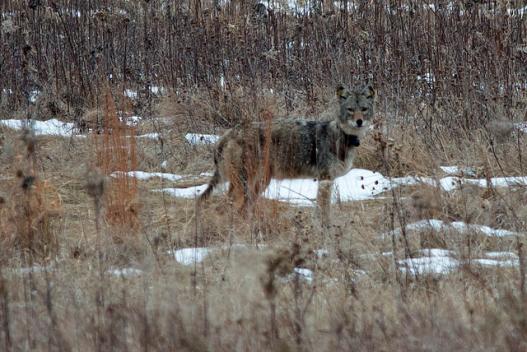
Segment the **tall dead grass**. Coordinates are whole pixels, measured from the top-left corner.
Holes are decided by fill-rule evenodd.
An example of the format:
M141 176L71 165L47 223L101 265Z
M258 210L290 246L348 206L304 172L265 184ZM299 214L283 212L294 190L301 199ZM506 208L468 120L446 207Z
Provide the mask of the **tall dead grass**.
M129 171L137 170L136 133L134 128L127 125L119 119L111 93L107 92L105 96L105 112L101 130L94 129L92 135L95 151L94 167L98 168L108 180L104 192L92 192L96 202L101 196L104 201L97 203L96 207L104 207L104 221L112 228L109 232L116 243L126 241L126 237L135 237L140 227L139 215L140 205L137 196L138 191L136 179L128 175ZM93 188L100 188L99 181Z
M38 142L31 129L25 129L22 134L20 140L14 144L18 149L15 159L16 175L4 181L8 186L4 188L7 192L0 197L0 235L2 246L2 260L8 260L18 253L22 253L24 258L30 258L29 263L36 261L48 261L58 253L59 247L57 234L62 213L62 200L55 186L48 180L42 179L38 172L37 158Z

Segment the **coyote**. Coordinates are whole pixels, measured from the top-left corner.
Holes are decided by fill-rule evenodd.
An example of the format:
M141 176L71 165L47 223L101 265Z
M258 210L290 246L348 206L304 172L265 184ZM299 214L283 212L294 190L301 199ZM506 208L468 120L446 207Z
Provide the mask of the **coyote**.
M369 128L373 117L374 89L369 85L350 90L340 85L336 90L339 107L337 114L332 121L308 121L300 119L283 119L254 123L245 128L235 128L228 130L218 142L214 152L215 171L206 189L199 197L199 202L209 197L215 186L224 181L230 181L228 195L241 199L240 210L254 202L261 192L265 190L271 179L300 178L314 178L320 180L317 200L322 222L328 224L331 188L334 179L345 174L351 169L356 147L360 146L360 140Z

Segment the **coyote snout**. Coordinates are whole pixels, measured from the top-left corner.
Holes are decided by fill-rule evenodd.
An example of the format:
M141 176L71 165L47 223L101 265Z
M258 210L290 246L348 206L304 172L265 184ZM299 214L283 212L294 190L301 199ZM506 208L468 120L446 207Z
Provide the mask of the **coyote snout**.
M326 224L329 220L329 200L332 181L337 177L344 175L351 169L356 147L360 145L360 138L364 136L373 118L373 106L375 93L371 85L349 90L340 85L336 91L339 107L338 112L332 121L308 121L300 119L281 119L264 123L254 123L250 127L242 129L235 128L227 131L217 144L214 154L216 170L207 188L200 197L200 201L208 197L215 186L221 182L230 181L228 194L236 197L241 196L241 208L254 201L267 186L272 178L280 179L289 178L315 178L319 180L318 204L322 211L322 221Z
M362 115L357 115L359 116L354 116L354 119L356 123L358 128L362 127L363 120L362 119Z

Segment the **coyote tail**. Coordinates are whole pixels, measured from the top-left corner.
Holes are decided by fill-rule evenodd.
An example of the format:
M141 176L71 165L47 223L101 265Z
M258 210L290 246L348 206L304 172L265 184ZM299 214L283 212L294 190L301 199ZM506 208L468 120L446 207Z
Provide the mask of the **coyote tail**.
M220 182L220 175L219 170L216 169L212 177L209 181L208 185L204 192L200 195L198 201L203 201L209 198L213 190Z

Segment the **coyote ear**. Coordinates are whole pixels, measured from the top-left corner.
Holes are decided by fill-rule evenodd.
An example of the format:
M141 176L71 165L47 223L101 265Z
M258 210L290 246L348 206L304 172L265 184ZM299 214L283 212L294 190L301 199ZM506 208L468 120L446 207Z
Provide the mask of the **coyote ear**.
M339 100L345 99L349 96L349 92L348 91L343 85L339 85L336 90L337 98L338 96Z
M369 98L374 98L375 96L375 91L372 86L371 84L367 84L364 89L365 94L366 92L366 97Z

